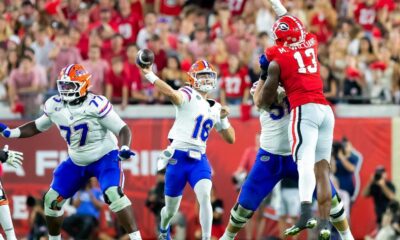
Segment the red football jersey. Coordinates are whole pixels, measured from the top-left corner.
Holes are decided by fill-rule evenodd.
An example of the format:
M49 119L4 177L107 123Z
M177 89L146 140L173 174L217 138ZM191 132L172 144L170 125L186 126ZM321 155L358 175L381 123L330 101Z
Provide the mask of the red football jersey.
M287 94L292 109L296 107L309 103L328 104L323 93L323 84L320 75L320 66L317 58L318 46L318 42L315 35L307 32L305 42L297 47L273 46L266 50L266 55L268 60L277 62L280 67L280 80Z

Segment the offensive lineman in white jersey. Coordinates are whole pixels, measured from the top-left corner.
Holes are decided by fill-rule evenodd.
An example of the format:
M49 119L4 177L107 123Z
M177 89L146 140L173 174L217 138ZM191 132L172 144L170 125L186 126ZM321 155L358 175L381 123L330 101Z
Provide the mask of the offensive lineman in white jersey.
M66 200L74 195L87 181L91 177L96 177L111 211L115 212L121 224L131 239L139 240L141 237L136 225L130 201L123 192L124 177L119 162L135 155L129 148L131 141L131 132L129 128L116 113L113 109L112 104L103 96L94 95L88 91L91 76L80 64L72 64L62 69L57 82L58 91L60 95L55 95L46 101L43 115L39 118L12 130L2 123L0 130L3 136L9 138L27 138L41 133L49 129L53 123L57 126L68 145L69 158L58 166L54 172L52 184L49 190L44 197L45 214L49 231L49 240L61 240L60 232L63 219L63 205ZM120 137L122 147L118 148L116 135Z
M238 201L232 209L229 224L220 240L231 240L235 238L237 234L245 225L259 206L261 202L272 190L278 182L285 178L290 178L298 182L298 175L297 166L291 155L288 133L288 128L290 120L289 109L290 109L288 100L285 96L284 88L278 88L277 98L275 103L270 106L268 110L262 109L260 115L261 132L260 141L260 148L256 158L256 161L243 185L238 198ZM337 229L343 240L354 240L349 227L346 217L343 204L332 183L331 182L332 194L332 201L330 215L331 221ZM257 106L261 109L263 105L263 101L261 93L263 85L256 82L251 89L251 94ZM262 71L260 78L265 79L269 62L266 62L266 58L262 56L260 60Z
M234 143L235 139L235 133L227 118L229 113L227 108L223 107L215 101L207 98L207 93L216 87L217 77L214 67L204 60L199 60L192 65L189 73L189 81L191 86L187 86L183 87L178 90L174 90L151 71L151 67L143 67L142 71L146 79L151 83L162 93L168 97L174 105L176 110L176 119L173 126L170 131L168 137L171 142L170 146L161 154L161 162L164 161L164 166L160 166L159 170L166 165L165 186L165 206L161 212L160 234L159 239L170 239L169 231L170 223L172 218L178 210L182 197L183 189L188 181L194 190L200 207L200 212L199 217L202 230L202 239L207 240L211 238L211 229L213 216L210 195L212 185L211 178L211 168L206 155L206 142L212 129L214 126L223 139L230 144Z

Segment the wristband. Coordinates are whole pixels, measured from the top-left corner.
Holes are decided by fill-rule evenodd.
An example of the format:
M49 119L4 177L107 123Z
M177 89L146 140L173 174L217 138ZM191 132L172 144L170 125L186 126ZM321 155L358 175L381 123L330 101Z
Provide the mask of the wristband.
M261 69L260 75L260 79L264 81L266 80L268 75L268 71L263 69Z
M126 151L131 149L126 145L122 145L124 146L121 146L120 150L122 151Z
M152 72L150 72L148 73L145 75L144 75L145 77L150 83L154 84L156 80L160 79Z
M16 129L11 129L3 131L3 136L7 137L8 138L19 138L21 134L21 132L19 128L14 128Z
M228 119L228 117L225 117L221 119L221 128L222 130L226 130L226 129L230 128L231 125Z

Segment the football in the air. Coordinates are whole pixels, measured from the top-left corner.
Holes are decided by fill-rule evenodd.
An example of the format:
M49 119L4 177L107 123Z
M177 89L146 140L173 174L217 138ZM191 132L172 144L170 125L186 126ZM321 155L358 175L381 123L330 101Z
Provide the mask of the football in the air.
M154 54L151 50L147 49L140 49L137 54L136 61L137 65L138 65L142 68L146 68L152 65L154 61Z

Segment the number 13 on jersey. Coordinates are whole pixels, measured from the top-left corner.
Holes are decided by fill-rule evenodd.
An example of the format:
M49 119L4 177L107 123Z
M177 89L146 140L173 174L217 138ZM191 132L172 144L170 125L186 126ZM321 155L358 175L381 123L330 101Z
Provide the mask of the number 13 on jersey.
M299 68L298 67L298 72L303 74L310 73L316 73L318 69L317 61L315 51L313 48L308 48L310 49L305 50L305 57L310 58L311 58L311 65L305 66L304 59L300 51L298 51L294 53L294 57L296 60L298 64Z

